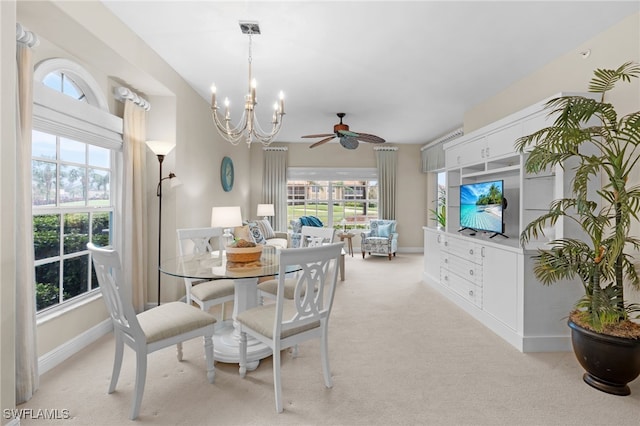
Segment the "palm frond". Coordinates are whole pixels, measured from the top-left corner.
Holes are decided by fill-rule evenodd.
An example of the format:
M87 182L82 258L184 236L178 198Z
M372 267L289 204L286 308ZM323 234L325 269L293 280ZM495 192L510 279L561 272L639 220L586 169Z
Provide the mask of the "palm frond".
M625 63L615 70L607 69L596 69L594 72L594 76L589 85L589 91L593 93L602 93L603 95L614 88L615 84L620 80L629 82L633 78L637 78L640 73L640 64L634 63L630 61Z

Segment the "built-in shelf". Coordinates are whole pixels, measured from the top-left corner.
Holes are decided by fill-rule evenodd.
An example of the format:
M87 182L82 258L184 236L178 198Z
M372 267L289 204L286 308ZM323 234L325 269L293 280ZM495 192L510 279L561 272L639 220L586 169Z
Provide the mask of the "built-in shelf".
M521 169L519 164L517 165L509 166L505 167L492 169L469 173L465 173L461 174L461 178L466 178L483 176L498 175L498 174L502 175L511 172L517 172Z

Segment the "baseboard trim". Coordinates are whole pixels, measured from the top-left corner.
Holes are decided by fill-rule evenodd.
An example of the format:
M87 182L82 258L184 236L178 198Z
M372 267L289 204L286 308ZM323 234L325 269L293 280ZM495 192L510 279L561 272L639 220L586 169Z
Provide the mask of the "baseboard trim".
M113 330L112 320L109 318L100 323L77 336L38 358L38 364L39 374L41 375L52 369L70 357Z

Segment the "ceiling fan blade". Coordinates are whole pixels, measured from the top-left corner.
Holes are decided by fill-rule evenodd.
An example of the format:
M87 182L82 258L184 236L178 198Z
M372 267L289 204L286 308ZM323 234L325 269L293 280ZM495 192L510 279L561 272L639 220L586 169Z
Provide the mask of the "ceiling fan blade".
M353 137L357 137L359 136L358 133L352 132L348 130L343 130L341 129L337 131L337 132L344 136Z
M364 142L375 143L386 143L385 139L379 137L375 135L363 133L358 133L357 139Z
M340 138L340 143L344 148L348 149L353 150L357 148L359 144L359 143L357 139L358 138L347 136Z
M331 133L332 134L326 133L328 134L316 134L301 136L301 138L311 138L322 137L335 136L335 134Z
M312 144L309 148L313 148L323 144L330 141L335 138L335 135L332 134L331 136L321 140Z

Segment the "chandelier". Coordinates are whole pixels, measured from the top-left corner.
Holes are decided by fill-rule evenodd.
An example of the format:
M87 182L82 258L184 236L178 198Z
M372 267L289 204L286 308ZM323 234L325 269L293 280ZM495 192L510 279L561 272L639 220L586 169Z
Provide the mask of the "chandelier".
M232 126L231 121L228 97L224 101L225 110L223 115L219 112L219 108L216 101L216 88L213 84L211 88L212 94L211 109L212 117L217 129L221 136L233 145L238 145L243 139L249 148L252 142L256 141L261 143L266 146L270 144L278 133L281 127L284 114L284 95L282 91L280 92L279 101L274 104L274 109L271 123L272 127L270 132L265 132L260 126L255 115L255 106L257 105L256 88L256 80L252 78L252 35L261 33L257 22L252 22L240 21L240 27L243 34L248 34L249 38L249 44L248 65L249 69L248 78L248 91L245 96L244 111L240 121L237 126Z

